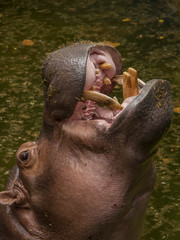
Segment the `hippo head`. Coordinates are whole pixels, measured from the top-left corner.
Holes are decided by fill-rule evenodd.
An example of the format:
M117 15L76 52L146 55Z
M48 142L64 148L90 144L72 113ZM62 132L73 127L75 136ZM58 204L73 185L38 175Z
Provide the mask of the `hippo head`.
M42 127L39 139L35 142L29 142L22 145L16 155L17 164L12 171L5 191L0 193L0 232L4 239L87 240L138 240L146 207L155 182L156 171L152 156L156 153L159 142L169 127L172 116L171 96L169 83L164 80L152 80L145 84L137 78L135 70L130 69L121 76L122 63L120 54L112 47L104 44L97 44L89 42L84 42L65 47L48 55L43 64L42 73L44 84L44 94L45 98ZM124 100L121 105L116 98L109 97L114 93L113 88L118 86L119 92L122 83Z

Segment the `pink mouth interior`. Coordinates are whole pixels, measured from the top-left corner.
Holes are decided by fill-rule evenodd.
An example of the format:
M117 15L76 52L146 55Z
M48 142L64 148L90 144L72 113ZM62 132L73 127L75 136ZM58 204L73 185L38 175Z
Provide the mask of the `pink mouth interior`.
M84 90L90 90L93 86L93 90L104 94L109 96L113 89L113 87L117 84L114 82L112 80L110 85L103 84L103 78L108 77L111 81L116 74L116 67L111 56L108 52L97 49L89 53L87 60L86 69L86 81L85 85ZM107 108L101 107L95 102L88 100L84 102L79 101L77 104L74 112L70 119L71 120L88 120L103 119L110 123L113 121L113 120L122 110L113 111ZM99 66L100 64L106 62L110 64L111 64L111 68L105 70L101 70ZM125 107L135 98L133 96L132 99L127 99L123 102L122 106Z

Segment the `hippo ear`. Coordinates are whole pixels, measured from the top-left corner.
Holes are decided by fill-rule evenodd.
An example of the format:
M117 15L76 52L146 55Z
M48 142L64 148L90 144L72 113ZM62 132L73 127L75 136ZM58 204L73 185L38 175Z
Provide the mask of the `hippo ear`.
M17 194L12 190L6 190L8 191L4 191L0 192L0 204L5 205L10 205L14 204L17 200Z

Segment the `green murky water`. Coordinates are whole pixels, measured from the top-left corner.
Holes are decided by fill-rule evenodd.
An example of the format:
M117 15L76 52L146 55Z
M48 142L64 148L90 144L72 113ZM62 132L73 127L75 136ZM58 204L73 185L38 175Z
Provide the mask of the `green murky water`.
M74 0L58 1L42 0L0 0L0 120L0 191L4 188L9 172L15 161L15 152L24 141L36 140L40 130L43 102L42 86L40 72L42 61L47 53L57 49L63 44L74 41L84 40L117 42L121 44L117 48L122 54L124 62L124 69L131 66L138 70L140 79L147 81L153 78L162 78L170 81L172 88L174 107L180 107L180 4L178 0L170 1L156 0L116 0L112 1L104 0L86 0L82 1ZM179 133L180 113L174 113L173 124L168 134L161 143L159 151L156 157L158 174L156 186L147 211L142 238L144 240L154 240L158 239L179 240L180 236L180 140ZM21 45L24 39L31 39L35 44L31 46Z

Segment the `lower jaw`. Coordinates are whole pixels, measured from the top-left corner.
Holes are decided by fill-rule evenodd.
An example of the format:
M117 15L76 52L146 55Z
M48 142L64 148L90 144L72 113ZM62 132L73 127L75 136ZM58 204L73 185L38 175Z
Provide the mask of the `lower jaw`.
M117 107L117 102L114 106L115 101L106 95L102 94L99 95L95 94L94 90L91 91L86 91L85 90L86 94L85 96L83 91L83 96L81 100L78 103L75 109L74 113L71 117L70 120L104 120L108 123L112 123L116 118L139 94L136 94L136 96L134 96L135 94L130 95L125 98L125 99L120 106L119 102ZM140 90L136 90L140 93L145 83L140 80L141 79L136 79L137 84L136 87ZM117 83L123 86L123 95L124 93L124 88L126 92L127 91L124 87L124 79L122 75L120 76L119 74L118 78L121 77L119 78ZM101 107L98 105L99 103L106 106L108 107ZM108 103L107 105L105 104ZM112 106L113 103L113 108Z
M123 108L122 110L115 110L113 111L107 108L98 106L95 102L89 100L84 103L80 102L77 105L74 113L70 119L71 120L88 120L86 121L95 120L104 120L108 123L112 123L116 118L136 97L135 95L124 100L122 104L121 104ZM84 109L83 108L83 107L87 107L85 113L81 112L80 110ZM88 108L89 105L89 110Z
M136 97L137 96L134 96L130 97L124 100L122 104L121 104L123 108L122 110L117 110L113 111L109 109L100 107L97 105L95 110L96 111L92 113L92 118L90 119L86 119L89 120L104 120L108 122L108 123L112 123L125 108L132 102L133 102Z

